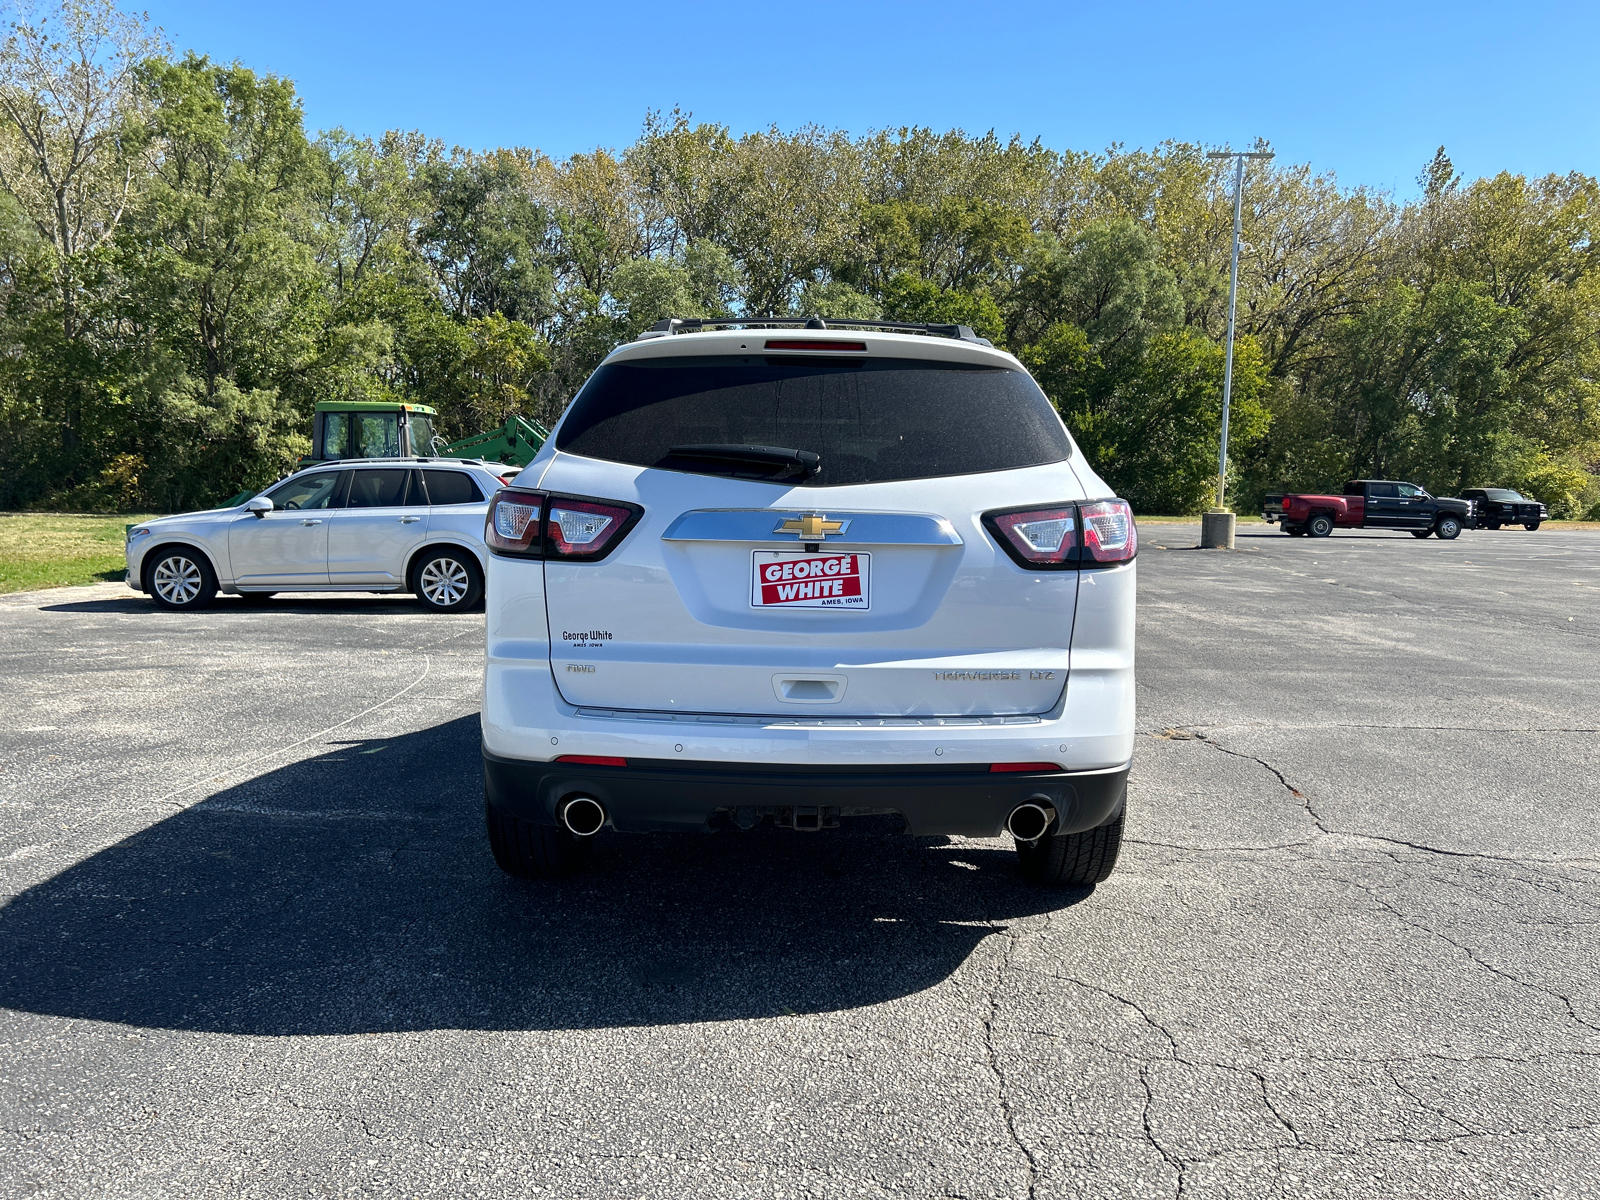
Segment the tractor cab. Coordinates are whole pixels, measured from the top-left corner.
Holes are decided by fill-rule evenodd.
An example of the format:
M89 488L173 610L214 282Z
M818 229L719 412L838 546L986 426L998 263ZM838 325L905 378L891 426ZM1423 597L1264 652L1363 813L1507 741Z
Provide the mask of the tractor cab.
M325 401L316 404L313 418L312 451L306 462L361 458L386 458L436 455L434 423L436 410L424 405L375 401Z

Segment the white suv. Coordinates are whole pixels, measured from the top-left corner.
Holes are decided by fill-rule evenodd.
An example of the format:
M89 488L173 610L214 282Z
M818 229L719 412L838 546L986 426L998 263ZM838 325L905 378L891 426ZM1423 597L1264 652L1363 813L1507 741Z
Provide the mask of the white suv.
M829 327L814 319L805 329L670 321L609 355L575 398L538 457L490 506L483 748L489 839L500 867L517 876L556 876L575 866L602 827L631 831L833 827L847 815L899 814L912 834L1014 835L1024 874L1039 881L1089 885L1107 877L1117 857L1134 731L1135 529L1132 514L1085 462L1053 408L1018 361L960 326Z
M219 589L257 603L280 591L413 591L424 607L445 613L469 608L481 599L485 552L481 535L489 498L503 482L496 473L477 460L389 459L324 463L297 473L237 507L160 518L130 528L126 549L128 585L148 593L159 607L189 610L209 603Z

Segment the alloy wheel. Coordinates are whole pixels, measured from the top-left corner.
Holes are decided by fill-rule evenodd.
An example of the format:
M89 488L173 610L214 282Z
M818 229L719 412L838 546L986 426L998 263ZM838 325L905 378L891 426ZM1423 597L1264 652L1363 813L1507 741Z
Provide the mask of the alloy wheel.
M203 578L198 564L186 557L174 555L163 560L156 566L152 579L152 586L163 601L176 607L188 605L198 597L202 588Z
M470 576L465 566L454 558L443 557L430 560L419 574L419 587L426 599L437 606L446 607L458 604L466 595L470 586Z

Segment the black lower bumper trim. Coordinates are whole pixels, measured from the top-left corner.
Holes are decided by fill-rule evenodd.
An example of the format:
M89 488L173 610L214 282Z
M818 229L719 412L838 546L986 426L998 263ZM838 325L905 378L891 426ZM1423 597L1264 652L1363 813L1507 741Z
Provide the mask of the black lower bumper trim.
M1127 770L1089 773L989 773L987 766L830 768L769 764L632 760L624 767L508 759L483 751L486 799L500 811L535 823L555 825L560 802L577 794L592 796L602 804L614 829L630 832L697 832L726 824L740 809L831 810L847 816L894 813L903 817L911 833L921 835L998 836L1008 815L1020 804L1043 796L1060 816L1055 832L1079 832L1105 824L1119 813L1125 801Z

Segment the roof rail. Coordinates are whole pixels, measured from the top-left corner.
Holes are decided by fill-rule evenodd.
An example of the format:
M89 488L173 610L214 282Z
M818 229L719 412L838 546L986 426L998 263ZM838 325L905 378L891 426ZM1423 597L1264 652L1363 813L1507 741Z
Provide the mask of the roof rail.
M382 466L396 464L433 463L463 465L475 465L489 467L507 465L498 463L492 465L485 460L478 458L458 458L442 456L412 456L349 458L326 460L313 460L306 462L304 466L296 466L296 472L313 468L349 465Z
M830 317L779 317L763 316L744 318L665 318L655 323L644 336L666 336L709 329L725 328L800 327L810 329L862 329L917 333L966 341L988 347L993 345L990 340L977 335L971 327L959 324L925 323Z

